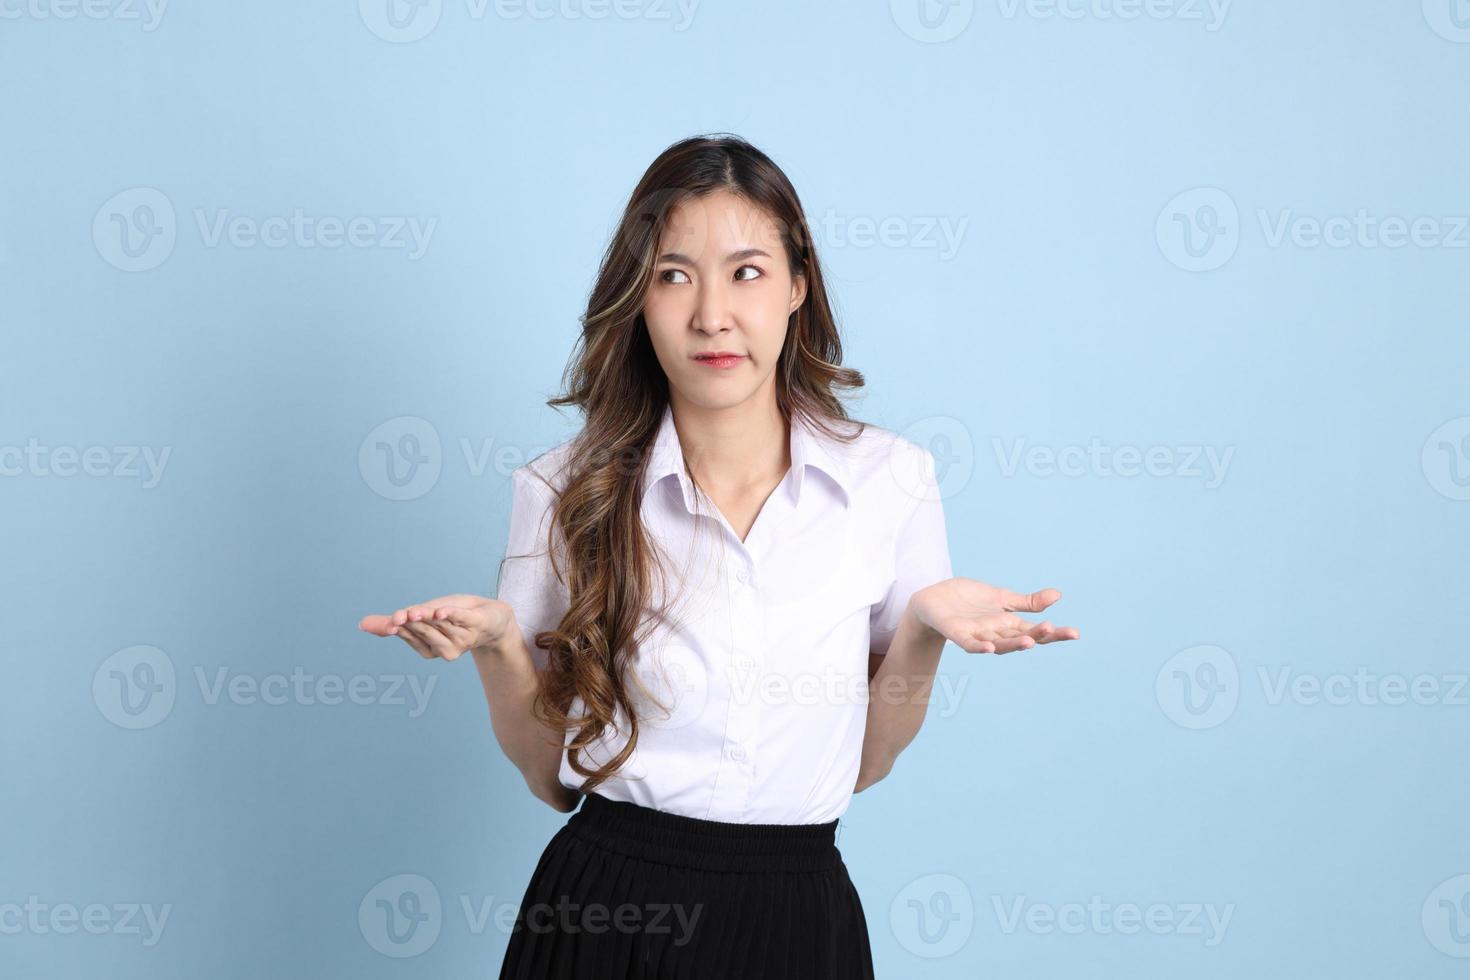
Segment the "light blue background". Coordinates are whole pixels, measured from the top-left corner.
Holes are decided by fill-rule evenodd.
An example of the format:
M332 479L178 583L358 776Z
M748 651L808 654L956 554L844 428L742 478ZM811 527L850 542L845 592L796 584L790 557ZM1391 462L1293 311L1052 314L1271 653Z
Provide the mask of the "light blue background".
M927 439L942 456L955 572L1024 590L1064 591L1052 619L1083 630L1081 642L1000 658L946 650L941 679L964 692L930 719L893 774L853 802L838 841L865 902L879 977L1464 977L1470 969L1465 546L1470 543L1470 29L1457 29L1447 1L1230 4L1154 1L1139 17L1103 17L1118 7L705 2L683 23L671 4L422 10L399 32L372 3L171 3L152 23L144 7L101 0L79 17L38 0L5 0L0 22L0 974L10 978L490 977L507 935L498 926L563 817L532 798L499 752L471 664L426 664L401 644L365 636L354 625L364 615L452 591L491 592L508 518L508 472L574 429L543 403L555 390L616 213L642 170L667 143L698 131L738 131L771 154L795 182L814 225L845 333L846 360L868 377L858 417ZM367 218L371 238L398 218L433 224L426 249L214 241L202 231L221 215ZM413 958L380 953L375 898L419 875L443 902ZM1359 669L1435 686L1428 705L1274 696L1278 677L1332 682ZM219 672L256 683L297 670L371 688L365 705L210 695ZM1016 903L1067 916L1069 903L1160 905L1175 925L1122 933L1116 919L1070 929L1006 921ZM1314 243L1300 218L1426 218L1419 243L1392 248L1354 231L1343 248ZM173 704L128 729L114 671L172 668ZM1069 475L1013 452L1161 447L1152 475L1087 462ZM31 895L49 907L98 905L102 935L17 918ZM417 434L431 464L396 490L375 453ZM123 252L114 219L175 233L132 259ZM376 701L396 681L433 685L425 709ZM127 446L169 453L160 481L141 476ZM69 474L56 449L92 450L103 475ZM1191 446L1229 455L1221 480L1190 465ZM151 945L129 904L169 909ZM951 254L928 225L964 228ZM1191 905L1230 915L1222 936Z

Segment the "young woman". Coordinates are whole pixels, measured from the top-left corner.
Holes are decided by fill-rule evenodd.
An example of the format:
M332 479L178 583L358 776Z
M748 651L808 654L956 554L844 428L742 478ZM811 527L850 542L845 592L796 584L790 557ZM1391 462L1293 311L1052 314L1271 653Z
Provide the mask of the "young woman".
M1023 596L952 574L932 453L895 433L851 421L835 391L862 387L862 374L841 364L841 344L802 206L786 175L764 154L738 137L709 135L676 142L655 159L634 191L601 263L564 393L549 404L578 406L586 420L578 435L514 471L508 547L495 599L454 594L361 621L367 632L401 638L426 659L473 653L499 743L537 797L572 816L547 844L525 892L500 977L872 978L865 914L835 843L836 826L854 794L884 777L920 727L940 653L947 641L973 653L1002 653L1078 636L1078 630L1023 620L1015 612L1041 612L1061 595L1053 589Z

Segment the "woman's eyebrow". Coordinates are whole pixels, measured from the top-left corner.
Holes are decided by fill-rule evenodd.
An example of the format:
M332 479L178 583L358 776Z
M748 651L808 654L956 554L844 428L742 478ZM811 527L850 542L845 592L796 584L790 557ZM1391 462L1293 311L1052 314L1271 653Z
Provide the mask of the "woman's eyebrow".
M743 260L757 255L769 258L770 254L759 248L750 247L733 252L726 256L725 261L727 263ZM661 255L657 261L691 265L695 265L695 261L682 253L670 252Z

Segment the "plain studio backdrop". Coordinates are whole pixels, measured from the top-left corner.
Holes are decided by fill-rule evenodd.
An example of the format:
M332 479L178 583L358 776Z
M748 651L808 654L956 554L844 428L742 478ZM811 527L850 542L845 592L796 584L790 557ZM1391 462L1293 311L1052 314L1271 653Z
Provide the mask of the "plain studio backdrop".
M838 838L867 912L879 977L1452 977L1470 970L1470 865L1465 552L1470 541L1470 183L1470 6L1461 0L1282 4L1265 0L988 0L769 3L655 0L336 0L329 2L0 1L0 351L0 589L5 617L0 712L0 973L9 978L483 977L493 973L537 853L566 818L533 798L496 746L473 664L422 661L406 645L357 632L358 618L449 592L493 593L515 467L574 432L577 417L549 410L608 233L641 171L669 142L698 132L733 130L773 155L800 191L834 292L849 363L870 383L854 414L928 445L940 465L955 573L1021 590L1061 588L1051 620L1081 628L1082 640L996 658L947 647L926 725L889 778L853 799Z

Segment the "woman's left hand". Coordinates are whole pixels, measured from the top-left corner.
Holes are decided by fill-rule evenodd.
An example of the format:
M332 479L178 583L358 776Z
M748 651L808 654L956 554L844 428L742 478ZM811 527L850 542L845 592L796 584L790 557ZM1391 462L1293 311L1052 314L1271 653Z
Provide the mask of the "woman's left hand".
M1040 613L1061 597L1060 590L1050 588L1024 595L971 579L956 577L914 592L909 607L920 623L971 653L1004 653L1029 648L1039 643L1078 639L1080 634L1075 627L1054 627L1048 619L1035 624L1016 616L1016 612Z

